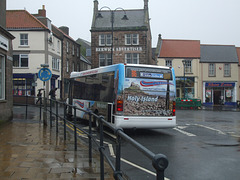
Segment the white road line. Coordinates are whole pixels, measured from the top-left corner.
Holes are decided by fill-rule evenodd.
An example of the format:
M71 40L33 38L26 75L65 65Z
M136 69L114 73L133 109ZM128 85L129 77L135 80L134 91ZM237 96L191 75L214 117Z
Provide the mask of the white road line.
M196 136L196 135L182 130L177 128L172 128L175 130L185 135L192 137Z
M218 132L220 134L225 135L227 134L222 131L217 129L216 129L206 126L199 124L193 124L196 126L203 127L204 128Z

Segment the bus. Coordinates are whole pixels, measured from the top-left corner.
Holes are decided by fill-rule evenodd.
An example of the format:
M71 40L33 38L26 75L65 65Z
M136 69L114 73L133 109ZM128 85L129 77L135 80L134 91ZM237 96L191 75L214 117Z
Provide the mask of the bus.
M102 115L106 121L113 124L116 127L125 128L123 129L132 128L150 129L153 128L172 128L176 126L175 106L176 90L176 85L174 69L170 67L149 65L131 64L113 64L115 65L106 66L79 72L72 72L70 77L69 96L68 103L74 105L78 108L81 108L87 111L91 110L93 112L98 115ZM88 115L84 111L77 110L76 116L87 120ZM94 124L98 126L99 124L95 118Z

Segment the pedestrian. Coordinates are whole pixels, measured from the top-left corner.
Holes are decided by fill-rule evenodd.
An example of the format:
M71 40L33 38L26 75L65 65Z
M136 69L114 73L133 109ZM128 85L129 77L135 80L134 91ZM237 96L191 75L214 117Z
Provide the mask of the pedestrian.
M36 105L40 100L40 105L42 105L42 94L41 90L43 89L38 89L38 95L37 93L38 100L37 98Z
M53 107L54 105L54 101L56 100L56 92L57 88L54 88L50 90L49 94L51 99L54 100L53 103Z

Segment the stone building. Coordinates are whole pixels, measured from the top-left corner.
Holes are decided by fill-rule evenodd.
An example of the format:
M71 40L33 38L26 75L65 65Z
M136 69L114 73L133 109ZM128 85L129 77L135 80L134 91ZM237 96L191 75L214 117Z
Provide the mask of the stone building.
M13 64L12 60L12 41L15 37L7 31L6 28L6 0L1 0L0 3L0 55L0 123L8 120L12 119L13 113L13 105L12 84L12 68Z
M93 19L92 18L91 37L92 66L93 68L119 63L149 64L156 64L152 57L152 43L151 32L149 18L148 0L144 0L144 9L126 10L121 8L117 8L113 10L105 6L99 9L97 0L94 0Z

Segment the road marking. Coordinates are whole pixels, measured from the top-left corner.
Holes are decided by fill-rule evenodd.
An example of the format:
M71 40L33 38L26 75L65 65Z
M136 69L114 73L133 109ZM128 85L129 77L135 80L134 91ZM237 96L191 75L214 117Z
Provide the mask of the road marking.
M194 125L205 128L211 130L218 132L220 134L225 135L227 134L222 131L217 129L216 129L206 126L199 124L194 124Z
M185 135L192 137L196 136L196 135L182 130L178 128L172 128L175 130Z

